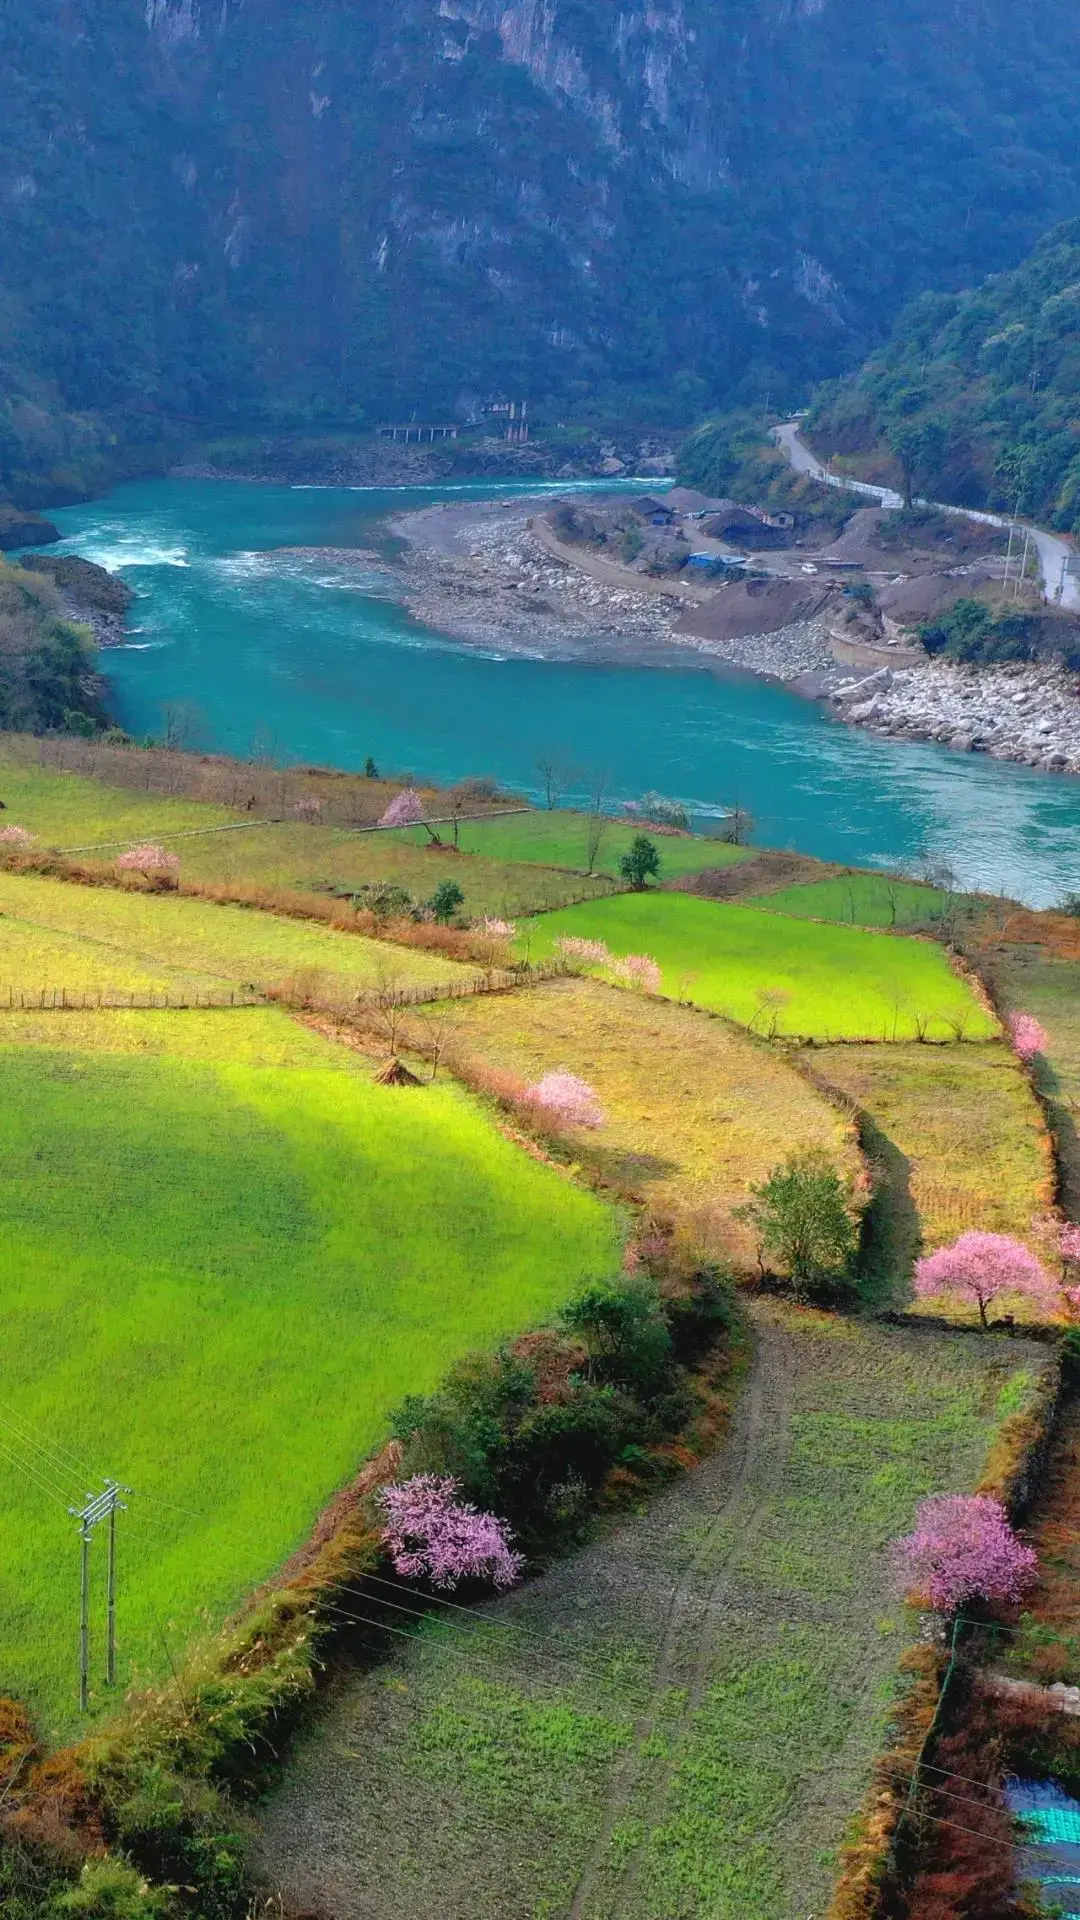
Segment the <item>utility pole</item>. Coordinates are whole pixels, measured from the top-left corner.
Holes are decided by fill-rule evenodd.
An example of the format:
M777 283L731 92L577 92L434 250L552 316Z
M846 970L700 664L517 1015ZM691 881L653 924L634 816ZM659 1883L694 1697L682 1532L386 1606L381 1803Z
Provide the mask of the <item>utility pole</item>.
M1009 584L1011 560L1016 521L1015 510L1009 526L1009 537L1003 581L1003 586L1006 592Z
M1031 539L1030 528L1025 528L1025 536L1023 552L1014 594L1014 601L1018 601L1025 579Z
M105 1490L96 1495L88 1494L83 1508L69 1508L69 1512L79 1523L80 1553L80 1631L79 1636L80 1708L85 1714L89 1705L89 1671L90 1549L94 1528L103 1520L108 1520L106 1678L109 1685L115 1685L116 1669L116 1512L126 1510L126 1502L120 1497L131 1490L110 1479L105 1482Z

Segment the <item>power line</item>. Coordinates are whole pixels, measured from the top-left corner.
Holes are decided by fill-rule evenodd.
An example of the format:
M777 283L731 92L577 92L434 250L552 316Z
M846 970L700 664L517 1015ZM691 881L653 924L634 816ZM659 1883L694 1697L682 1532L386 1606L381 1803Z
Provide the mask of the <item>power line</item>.
M63 1508L67 1505L66 1496L61 1492L30 1465L0 1442L0 1457L6 1458L10 1464L29 1479L35 1482L47 1495Z
M607 1686L621 1687L628 1692L644 1693L648 1690L646 1681L642 1680L635 1689L632 1682L603 1671L569 1652L562 1653L540 1649L528 1649L534 1659L546 1662L553 1668L565 1674L576 1667L580 1676ZM404 1607L396 1609L421 1620L433 1620L448 1634L455 1636L454 1645L463 1646L472 1643L495 1650L494 1643L481 1631L474 1633L439 1616ZM419 1642L424 1638L419 1628L407 1629L397 1628L366 1615L359 1615L337 1607L323 1608L344 1622L371 1625L395 1632L415 1642ZM382 1601L375 1597L375 1605L395 1606L392 1602Z

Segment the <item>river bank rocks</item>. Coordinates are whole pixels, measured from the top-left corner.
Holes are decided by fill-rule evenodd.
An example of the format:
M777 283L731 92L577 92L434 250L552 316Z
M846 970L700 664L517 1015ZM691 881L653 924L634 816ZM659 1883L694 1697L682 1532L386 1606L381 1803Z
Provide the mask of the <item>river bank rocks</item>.
M50 577L57 588L65 613L81 624L90 627L99 646L105 648L125 645L127 638L127 616L137 596L123 579L97 564L76 555L49 555L36 553L20 562L24 568Z
M934 742L961 751L975 751L1049 771L1080 773L1080 701L1076 675L1055 666L1008 665L996 668L975 668L930 660L923 665L897 670L886 667L867 675L850 675L829 694L833 710L847 721L893 737Z
M410 514L391 522L391 530L408 543L400 564L406 602L415 617L465 640L540 657L641 659L661 645L666 653L680 603L643 592L616 588L546 552L528 526L538 504L534 501L441 507Z

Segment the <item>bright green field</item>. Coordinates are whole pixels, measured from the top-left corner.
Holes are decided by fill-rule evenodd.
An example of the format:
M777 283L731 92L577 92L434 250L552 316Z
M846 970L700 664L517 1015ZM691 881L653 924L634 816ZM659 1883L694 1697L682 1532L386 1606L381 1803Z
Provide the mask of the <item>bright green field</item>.
M109 786L94 778L25 764L0 742L0 799L5 803L2 825L19 824L31 832L47 846L71 846L108 840L124 842L245 820L246 815L206 803Z
M940 890L920 884L867 873L853 873L757 896L746 896L746 901L762 910L791 916L877 928L928 926L941 919L949 903Z
M589 815L557 809L510 815L500 819L460 824L459 845L463 850L503 861L540 863L584 872L588 865L587 839ZM660 881L707 869L735 864L750 857L751 850L730 846L718 840L691 837L655 835L654 841L661 859ZM619 821L606 822L595 864L597 871L617 876L619 858L626 852L635 836L644 829ZM402 830L392 837L418 845L428 838L423 828ZM451 838L452 828L448 826L435 829L445 838Z
M443 983L470 970L439 956L397 947L312 923L183 896L91 887L0 870L0 988L139 986L147 976L177 982L185 975L202 988L213 981L265 987L299 976L329 999L345 997L385 976L403 984ZM47 971L71 965L74 977Z
M942 949L932 943L870 931L797 921L749 907L707 901L681 893L651 892L622 895L543 915L524 928L533 961L547 956L560 933L604 939L615 954L648 953L662 966L664 992L726 1015L761 1030L822 1039L905 1039L915 1036L917 1020L927 1019L929 1037L946 1038L950 1018L963 1023L963 1038L981 1038L997 1031L995 1022L978 1007L965 984L952 973Z
M545 1317L583 1282L617 1264L618 1223L610 1209L509 1144L469 1098L449 1084L413 1091L374 1086L369 1066L269 1010L218 1013L6 1016L0 1031L0 1294L5 1338L0 1417L0 1690L27 1697L48 1733L72 1725L79 1552L66 1505L110 1473L134 1489L121 1531L121 1682L160 1673L204 1621L215 1622L301 1540L320 1506L384 1433L388 1412L407 1392L429 1390L457 1354ZM101 1705L101 1588L95 1593L95 1704Z

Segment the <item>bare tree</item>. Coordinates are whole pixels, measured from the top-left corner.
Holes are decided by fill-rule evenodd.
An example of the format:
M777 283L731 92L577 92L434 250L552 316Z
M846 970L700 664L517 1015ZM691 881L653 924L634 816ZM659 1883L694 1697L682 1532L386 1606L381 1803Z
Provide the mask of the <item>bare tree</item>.
M385 1043L390 1058L395 1060L402 1039L407 1013L403 995L404 982L401 966L395 957L387 955L376 960L374 979L371 988L361 988L356 995L356 1003L363 1007L377 1036Z
M610 822L603 810L603 803L608 788L610 776L605 768L591 773L588 780L589 808L586 830L587 873L592 876L602 841Z
M436 1079L439 1065L455 1037L461 1025L460 1009L451 1001L445 1001L418 1010L419 1021L424 1037L421 1049L431 1063L431 1082Z
M550 811L555 810L560 799L573 778L573 770L563 761L551 754L544 754L537 759L536 766L540 777L546 809Z

